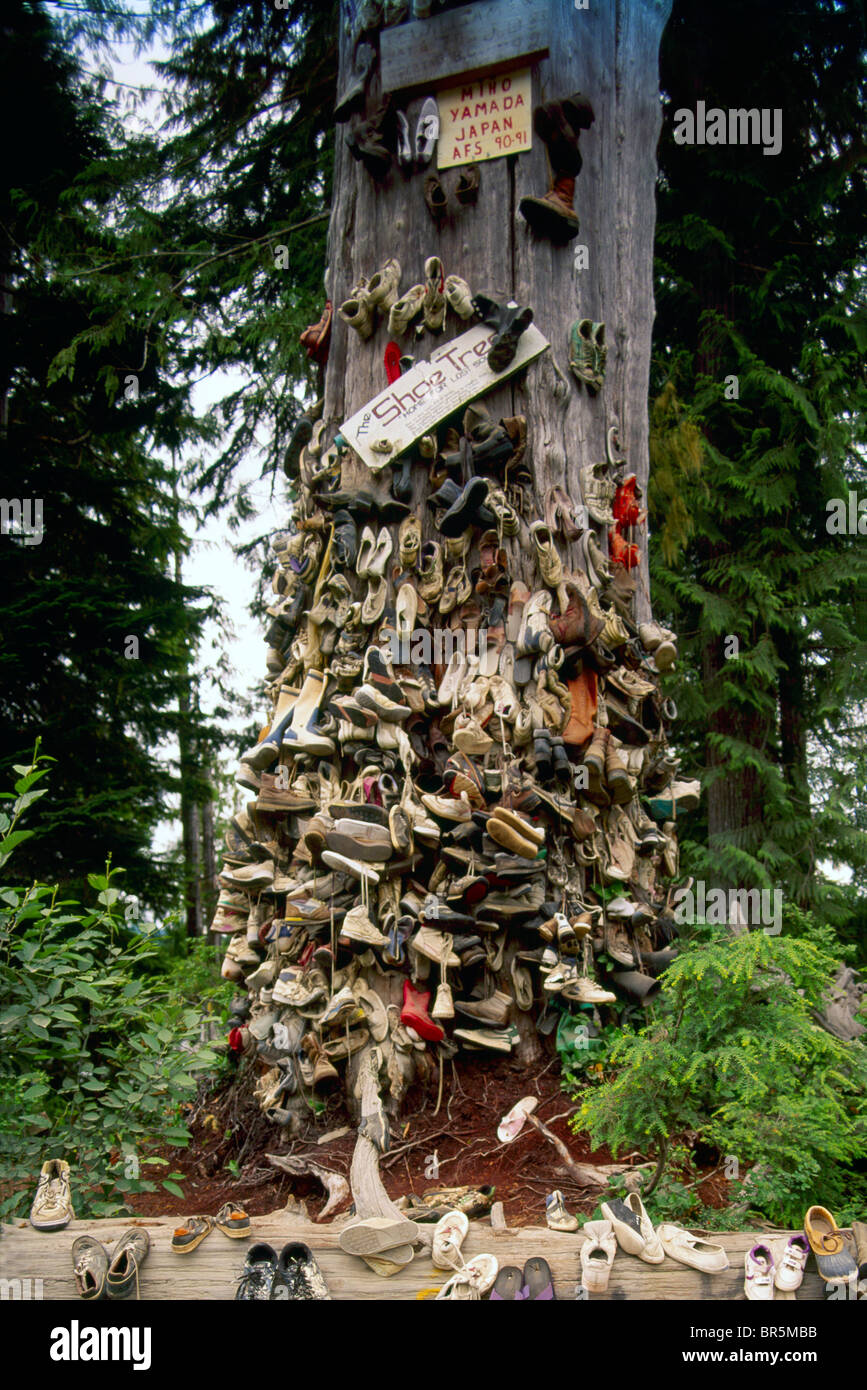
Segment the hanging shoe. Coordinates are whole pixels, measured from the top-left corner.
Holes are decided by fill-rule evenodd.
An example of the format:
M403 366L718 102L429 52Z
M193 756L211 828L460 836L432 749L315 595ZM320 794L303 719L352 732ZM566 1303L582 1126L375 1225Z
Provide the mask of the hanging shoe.
M456 200L463 205L472 205L477 202L480 183L480 171L477 165L471 164L462 168L455 190Z
M447 215L447 196L437 174L430 174L425 178L424 189L424 196L426 205L434 221L440 224Z
M382 269L373 275L366 286L366 295L370 305L377 308L383 313L394 305L398 298L401 269L400 263L395 258L389 258Z
M376 56L374 48L369 43L360 43L356 49L346 88L335 106L334 115L335 122L339 124L346 122L362 105L368 78L374 64Z
M519 211L536 236L546 238L561 246L578 236L580 228L579 219L574 207L575 177L561 172L553 174L551 185L547 193L541 196L525 196L520 200Z
M424 266L426 286L422 307L425 327L430 331L437 333L442 331L445 319L446 301L444 292L445 280L442 262L439 257L433 256L427 259Z
M440 126L438 104L434 98L428 96L423 103L418 120L415 138L415 153L417 161L421 166L429 163L439 136Z

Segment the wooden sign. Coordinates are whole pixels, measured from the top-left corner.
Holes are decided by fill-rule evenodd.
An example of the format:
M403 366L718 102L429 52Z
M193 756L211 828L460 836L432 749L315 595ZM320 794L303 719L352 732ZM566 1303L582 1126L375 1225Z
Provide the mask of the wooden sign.
M552 21L549 5L538 0L477 0L474 4L465 5L426 19L384 28L380 37L380 58L382 89L386 92L405 93L428 91L440 86L452 86L513 67L527 67L548 55Z
M529 151L532 139L531 105L531 74L528 67L482 79L476 82L437 92L440 126L438 145L438 166L440 170L463 164L494 159L508 154Z
M429 360L418 363L343 424L340 432L370 470L376 472L387 466L421 437L472 400L490 390L538 356L549 345L547 340L533 324L519 338L516 356L503 372L495 372L487 365L487 354L495 329L482 325L476 325L458 337L434 350Z

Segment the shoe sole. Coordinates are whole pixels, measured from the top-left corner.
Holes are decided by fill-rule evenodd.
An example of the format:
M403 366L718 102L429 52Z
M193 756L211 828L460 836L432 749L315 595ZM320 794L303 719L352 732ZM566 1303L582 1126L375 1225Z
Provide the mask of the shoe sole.
M391 859L394 852L390 838L379 842L356 840L339 832L329 832L326 837L326 844L328 849L352 860L364 862L383 862Z
M170 1248L173 1254L180 1255L185 1255L196 1249L211 1233L216 1227L210 1227L201 1233L193 1240L182 1245L176 1245L173 1241Z
M342 1250L347 1253L360 1256L373 1255L386 1251L392 1251L396 1254L404 1248L411 1249L410 1243L418 1237L418 1228L416 1224L403 1218L385 1221L382 1226L370 1226L359 1224L348 1228L340 1233L338 1244Z

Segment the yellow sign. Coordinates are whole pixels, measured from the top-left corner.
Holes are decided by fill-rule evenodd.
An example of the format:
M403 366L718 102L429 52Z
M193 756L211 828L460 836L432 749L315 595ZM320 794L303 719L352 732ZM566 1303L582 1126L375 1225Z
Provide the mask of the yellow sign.
M440 170L458 165L498 158L507 154L524 152L530 150L532 134L531 113L531 70L527 68L492 76L437 93L440 123L438 146L438 166Z

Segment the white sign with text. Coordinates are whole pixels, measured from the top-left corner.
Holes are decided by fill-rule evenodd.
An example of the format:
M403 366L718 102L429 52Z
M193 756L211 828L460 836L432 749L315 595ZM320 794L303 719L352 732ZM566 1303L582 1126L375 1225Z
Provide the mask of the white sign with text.
M341 425L341 434L372 472L379 471L442 421L475 398L487 392L541 354L549 344L543 334L532 324L519 338L515 358L502 372L494 372L487 364L487 354L496 330L484 325L476 325L455 339L435 349L428 361L419 362ZM387 452L371 447L387 440L392 448Z

